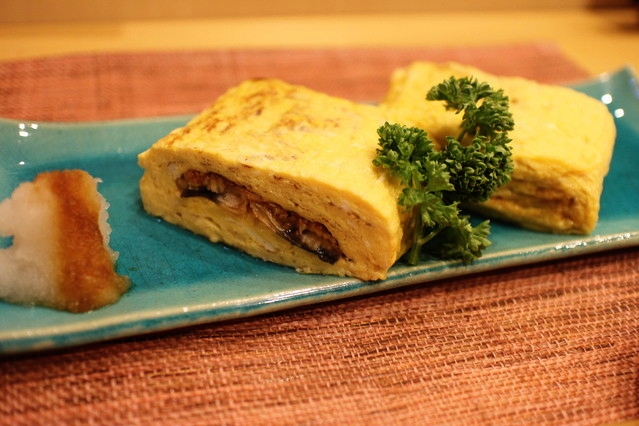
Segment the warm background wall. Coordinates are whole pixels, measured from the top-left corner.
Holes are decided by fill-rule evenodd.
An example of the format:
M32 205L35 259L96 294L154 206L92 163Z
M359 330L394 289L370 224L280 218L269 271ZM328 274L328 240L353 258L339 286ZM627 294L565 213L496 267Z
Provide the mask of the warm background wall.
M83 21L132 19L169 19L291 15L367 13L421 13L426 12L492 10L590 8L630 6L634 0L460 0L431 1L425 0L278 0L242 0L222 1L200 0L0 0L0 23Z

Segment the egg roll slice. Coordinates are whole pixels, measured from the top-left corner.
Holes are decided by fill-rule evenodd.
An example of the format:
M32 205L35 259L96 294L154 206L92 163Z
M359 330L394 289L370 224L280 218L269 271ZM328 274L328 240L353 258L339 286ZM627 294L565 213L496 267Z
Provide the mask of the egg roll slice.
M517 77L500 77L483 72L476 68L455 63L438 64L427 62L416 62L394 72L391 77L390 88L381 105L401 116L401 120L415 123L426 131L439 144L444 143L446 135L459 135L461 116L453 111L446 111L442 102L425 101L425 96L430 88L450 77L472 76L491 85L495 89L501 88L509 98L515 128L510 133L514 170L511 182L499 188L488 201L470 207L489 216L506 220L534 230L566 234L587 234L593 231L598 220L604 178L608 171L614 145L616 130L612 116L601 102L569 88L543 84Z
M378 143L377 128L387 121L396 120L377 106L359 104L273 79L247 80L231 89L183 127L176 129L139 156L139 164L145 170L140 183L141 199L147 212L217 242L225 243L260 259L295 268L298 272L357 277L364 280L385 279L388 270L406 250L405 231L407 217L396 204L400 184L372 164Z

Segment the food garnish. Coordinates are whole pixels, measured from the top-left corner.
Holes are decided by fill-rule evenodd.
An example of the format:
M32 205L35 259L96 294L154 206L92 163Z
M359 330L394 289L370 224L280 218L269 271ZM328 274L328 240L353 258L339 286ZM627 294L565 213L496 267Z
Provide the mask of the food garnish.
M502 90L495 90L488 84L472 77L450 78L430 89L426 96L427 101L444 101L446 110L463 113L460 133L456 136L446 136L445 146L438 150L425 130L400 124L385 123L378 129L379 145L377 156L373 161L376 166L388 169L391 175L398 177L404 187L398 198L398 204L412 214L412 242L406 261L413 265L418 264L422 250L435 257L443 259L460 259L467 264L481 256L482 251L489 246L490 225L488 219L473 227L469 216L462 213L460 203L485 201L500 186L508 182L513 169L508 133L515 126L509 108L509 100Z
M39 173L32 182L23 182L14 191L11 197L0 202L0 236L12 237L11 245L0 249L0 299L13 303L28 305L37 305L77 313L91 311L116 302L130 287L130 278L116 274L115 265L118 254L109 247L111 228L108 223L107 202L97 189L99 180L83 170L55 170Z

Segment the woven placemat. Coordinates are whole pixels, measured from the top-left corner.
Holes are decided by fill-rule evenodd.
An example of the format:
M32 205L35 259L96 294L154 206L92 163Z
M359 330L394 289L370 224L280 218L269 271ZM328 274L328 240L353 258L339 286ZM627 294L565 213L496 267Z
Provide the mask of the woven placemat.
M242 320L194 327L52 352L11 356L0 359L0 423L9 425L66 423L125 424L278 424L499 423L604 424L639 417L639 249L632 248L424 284L373 295L289 310ZM567 82L587 75L551 45L532 45L453 48L159 52L120 54L90 54L0 63L0 116L32 120L75 121L190 113L209 105L218 94L245 77L276 77L356 100L377 101L385 91L390 71L415 59L454 60L475 65L495 73L524 76L547 82Z
M0 117L54 121L83 121L181 114L200 111L230 87L248 78L272 77L307 86L320 91L362 102L378 102L387 91L389 76L393 69L418 59L441 61L451 60L475 65L487 71L507 75L519 75L545 82L565 82L586 77L586 72L564 58L552 45L539 44L467 49L387 49L241 50L172 52L70 56L0 63Z

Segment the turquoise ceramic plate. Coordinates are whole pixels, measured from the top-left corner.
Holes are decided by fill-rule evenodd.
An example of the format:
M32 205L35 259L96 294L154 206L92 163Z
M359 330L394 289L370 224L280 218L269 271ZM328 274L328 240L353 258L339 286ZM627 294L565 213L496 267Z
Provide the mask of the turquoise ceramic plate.
M243 317L309 304L344 298L432 280L639 244L639 176L635 168L639 161L639 93L634 75L628 68L575 87L607 103L617 120L618 138L610 173L605 182L600 221L594 233L587 237L561 236L533 232L493 222L492 245L481 259L468 267L456 262L427 261L413 268L399 263L391 269L389 278L382 282L366 282L327 276L301 275L288 268L262 262L219 244L212 244L202 238L149 216L142 210L137 185L141 172L136 163L136 155L174 128L185 123L188 117L179 117L80 124L35 123L0 120L0 199L7 197L20 182L30 180L39 172L52 169L81 168L104 180L99 189L110 203L111 246L121 254L117 266L119 273L129 275L133 283L132 289L116 304L85 314L73 314L36 307L23 307L0 302L0 353L13 353L64 347L204 323ZM0 245L8 246L11 239L3 238Z

